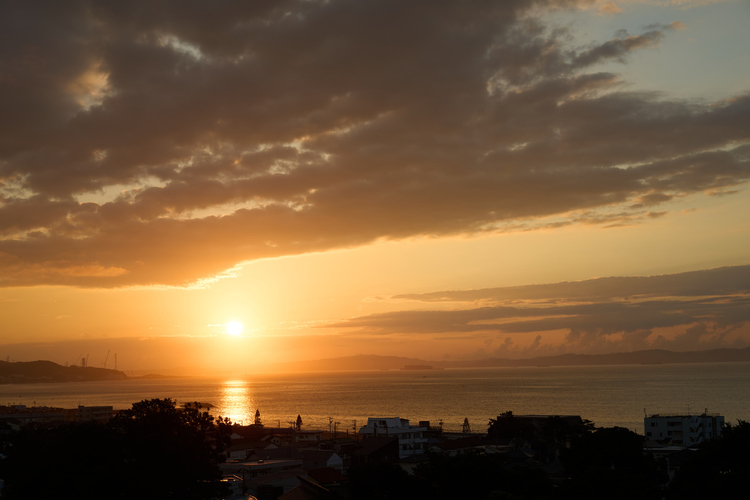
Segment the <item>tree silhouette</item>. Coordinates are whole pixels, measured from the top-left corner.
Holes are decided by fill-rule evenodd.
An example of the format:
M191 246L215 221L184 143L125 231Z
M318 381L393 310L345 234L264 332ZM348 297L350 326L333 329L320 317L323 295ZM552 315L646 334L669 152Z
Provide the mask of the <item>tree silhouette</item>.
M216 419L194 407L177 409L174 401L167 399L152 399L133 404L132 409L121 412L111 421L111 426L123 436L124 472L131 479L126 486L127 498L169 498L192 499L210 498L220 493L221 474L217 465L223 461L223 450L228 446L231 425L228 419Z
M666 482L666 472L660 469L652 457L643 453L643 437L625 428L615 427L613 428L601 428L592 433L584 433L574 438L570 448L561 450L561 458L567 474L570 479L559 492L559 498L592 499L662 499L660 485Z
M677 499L736 498L739 491L746 491L750 485L750 423L740 420L736 426L728 424L720 437L709 441L700 446L698 451L690 452L691 456L679 470L670 486L668 498Z
M171 399L155 399L133 404L132 409L123 411L106 424L89 423L66 424L50 429L25 428L11 436L3 445L4 459L0 461L0 475L5 481L3 498L48 498L51 490L80 499L201 499L220 498L224 493L218 464L223 460L222 451L229 445L229 419L215 419L196 408L178 409Z

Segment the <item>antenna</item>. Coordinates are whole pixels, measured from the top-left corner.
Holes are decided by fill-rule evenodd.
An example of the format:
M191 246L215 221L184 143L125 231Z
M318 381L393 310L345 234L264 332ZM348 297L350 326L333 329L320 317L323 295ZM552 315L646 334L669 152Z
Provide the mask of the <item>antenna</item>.
M104 369L106 369L108 359L110 352L110 350L108 350L107 354L104 361Z
M117 353L114 353L114 370L115 370L119 369L117 367Z

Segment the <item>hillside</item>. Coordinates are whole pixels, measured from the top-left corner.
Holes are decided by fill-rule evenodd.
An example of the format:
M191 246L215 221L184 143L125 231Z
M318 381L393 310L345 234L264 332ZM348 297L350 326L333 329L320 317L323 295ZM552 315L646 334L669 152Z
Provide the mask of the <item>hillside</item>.
M128 378L123 372L109 369L89 367L71 366L65 367L50 361L41 361L13 362L0 361L0 383L6 384L11 383L69 382L82 381L123 380Z
M492 367L579 366L636 364L667 364L729 362L743 362L750 361L750 348L742 349L718 349L702 351L678 352L663 350L648 350L620 353L590 355L582 354L570 354L520 359L496 358L488 358L477 360L451 361L431 361L414 358L391 356L363 355L296 362L274 364L269 366L271 372L310 372L402 369L409 366L428 365L435 368L483 368Z

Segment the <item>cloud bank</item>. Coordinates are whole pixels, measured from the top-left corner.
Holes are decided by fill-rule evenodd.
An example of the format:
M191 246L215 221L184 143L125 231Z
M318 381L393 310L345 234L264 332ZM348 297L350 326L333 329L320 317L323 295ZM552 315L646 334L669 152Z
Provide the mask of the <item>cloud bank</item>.
M0 286L51 284L102 287L138 285L186 285L215 276L246 260L364 245L377 240L490 232L517 221L581 212L595 222L599 210L621 207L623 220L644 220L664 214L651 208L673 198L701 192L730 192L750 178L750 95L706 105L671 100L653 94L625 92L618 76L592 69L601 62L626 62L640 49L658 46L679 24L647 26L641 34L618 33L613 39L576 50L566 46L566 30L549 28L531 14L551 8L575 8L577 2L516 0L490 2L293 0L212 2L164 0L144 2L82 1L67 2L13 1L0 5L0 28L4 41L0 50Z
M746 347L750 341L750 266L729 267L668 275L641 277L614 277L539 285L401 295L392 298L407 301L419 301L427 304L450 303L456 308L449 310L398 311L368 315L330 324L325 327L378 336L401 335L459 335L467 338L482 337L503 342L493 353L500 355L538 355L565 352L613 352L652 348L663 348L675 350L696 350L723 347ZM521 348L507 334L534 335L534 340L529 347ZM564 343L557 345L553 342L542 344L543 337L553 332L565 332Z

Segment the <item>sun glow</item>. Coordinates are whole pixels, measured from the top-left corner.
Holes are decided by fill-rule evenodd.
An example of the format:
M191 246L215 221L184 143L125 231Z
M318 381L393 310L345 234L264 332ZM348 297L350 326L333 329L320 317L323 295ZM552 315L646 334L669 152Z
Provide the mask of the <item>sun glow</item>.
M240 322L236 321L232 321L226 324L226 332L231 335L236 336L240 336L243 330L243 326Z

